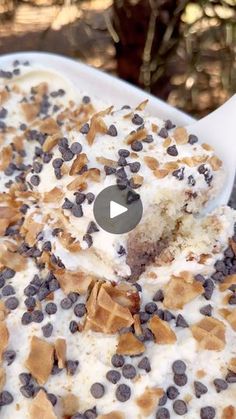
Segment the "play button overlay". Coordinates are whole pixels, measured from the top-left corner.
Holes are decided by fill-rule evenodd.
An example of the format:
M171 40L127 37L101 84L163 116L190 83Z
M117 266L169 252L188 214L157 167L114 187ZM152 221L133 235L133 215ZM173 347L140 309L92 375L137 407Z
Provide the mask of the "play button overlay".
M103 230L112 234L122 234L127 233L135 228L141 220L143 211L142 203L139 194L132 189L128 188L121 190L115 185L106 188L101 191L96 198L94 204L94 216L97 223Z

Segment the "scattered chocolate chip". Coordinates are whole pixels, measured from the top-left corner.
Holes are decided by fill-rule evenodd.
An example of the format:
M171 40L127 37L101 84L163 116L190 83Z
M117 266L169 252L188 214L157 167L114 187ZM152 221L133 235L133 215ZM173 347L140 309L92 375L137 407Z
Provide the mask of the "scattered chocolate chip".
M57 158L53 160L52 165L54 169L58 169L62 167L63 163L63 159L59 158Z
M131 162L133 163L129 163L129 166L131 173L136 173L140 170L141 164L138 162Z
M69 149L64 149L61 153L62 157L64 160L65 161L71 161L73 159L74 155L74 153L68 148Z
M172 175L176 178L181 181L182 180L184 179L184 167L181 168L176 170L175 169L172 173Z
M178 415L182 415L186 414L188 410L187 407L186 403L182 400L176 400L173 404L173 408L174 412Z
M86 123L81 127L80 132L83 134L87 134L88 133L90 128L88 123Z
M130 387L125 384L121 384L117 387L115 395L118 401L123 402L125 402L130 399L131 393Z
M71 144L70 149L74 155L77 155L81 153L82 149L82 147L80 143L79 142L75 142Z
M32 317L31 313L27 312L23 313L23 314L21 318L21 321L22 325L27 325L31 323L32 321Z
M66 364L67 371L69 375L75 375L76 371L78 367L79 363L78 361L68 360Z
M233 384L231 383L236 383L236 373L232 372L234 371L229 371L225 378L227 382L228 383Z
M52 393L47 393L47 397L50 402L51 402L52 406L55 406L57 402L57 397Z
M123 366L125 362L125 360L123 356L122 355L114 354L111 359L111 362L114 367L117 368L123 367Z
M122 373L125 378L129 379L133 379L136 375L136 371L135 367L130 364L125 364L122 368Z
M42 327L43 336L47 338L48 338L52 335L53 329L53 325L50 323L48 323Z
M47 241L43 243L42 248L43 251L50 252L52 249L51 242L49 241Z
M119 149L118 152L119 156L122 157L126 158L129 157L130 153L130 151L126 149Z
M118 384L116 383L121 379L121 375L119 371L113 370L111 370L107 372L106 377L108 381L114 384Z
M116 125L111 124L108 129L107 134L113 137L116 137L118 133L117 134L117 130L115 126Z
M205 290L205 292L203 293L203 297L204 296L206 300L210 300L212 296L214 289L214 282L209 278L210 279L206 279L203 285L203 286Z
M189 327L189 324L187 322L181 314L179 314L176 319L176 325L177 327L181 327L185 328Z
M28 384L21 386L20 389L21 394L26 398L31 398L33 397L35 393L35 389L33 384Z
M91 237L91 235L86 233L83 237L83 239L87 244L89 249L92 245L93 243L92 235Z
M225 380L221 379L214 379L214 384L216 388L217 393L219 393L223 390L226 390L228 388L228 384Z
M163 395L159 400L158 406L163 406L167 403L168 397L167 399L167 395L165 391Z
M22 385L28 385L30 382L32 378L32 377L30 373L20 373L19 375L19 379Z
M157 310L157 306L155 302L149 302L151 303L147 303L145 306L145 310L148 314L152 314Z
M4 303L7 309L11 310L15 310L18 307L19 303L18 299L15 297L9 297Z
M188 185L193 186L195 186L196 182L196 181L192 175L188 176Z
M61 300L60 305L62 309L67 310L71 308L73 303L72 302L68 297L65 297L65 298Z
M7 285L3 287L2 290L2 294L3 296L7 296L14 295L15 293L15 291L12 285Z
M6 109L3 107L1 107L0 110L0 119L2 119L6 118L8 112L7 109Z
M12 364L14 361L16 357L16 352L13 350L6 350L3 354L3 359L7 364L8 366Z
M164 294L162 290L160 289L154 294L153 299L153 301L158 302L162 302L164 299Z
M205 316L209 316L209 318L212 314L213 307L209 304L204 306L200 309L200 313L204 315Z
M104 386L100 383L96 383L92 384L92 385L90 389L90 391L92 395L95 399L99 399L102 398L105 392L105 390Z
M50 302L46 304L45 309L46 313L50 315L52 315L56 313L57 311L57 305L55 303L51 302Z
M173 386L169 386L166 391L167 397L171 400L172 400L176 399L179 394L179 390L175 387Z
M76 321L72 320L71 322L70 320L69 329L72 334L73 334L77 332L78 330L78 325Z
M140 199L140 195L131 190L130 189L127 193L126 203L129 205L130 204Z
M156 414L156 419L170 419L170 414L168 409L163 407L159 409L158 410Z
M151 371L151 367L150 362L147 356L145 356L145 358L144 356L138 364L138 368L145 370L147 373Z
M90 204L94 201L95 197L96 196L92 193L90 192L86 194L86 198L89 205Z
M174 381L176 385L181 386L185 386L187 382L187 375L185 374L175 374L174 377Z
M188 138L188 143L192 145L196 143L197 141L198 143L198 137L196 135L190 134Z
M200 418L203 419L213 419L215 417L216 413L215 409L214 408L210 406L206 406L206 407L201 408L200 413Z
M234 295L230 296L228 301L229 305L236 305L236 294L232 294Z
M184 374L186 370L186 364L181 360L177 360L175 361L174 361L172 365L172 369L175 374Z
M7 391L2 391L0 394L0 407L11 404L13 402L13 398L11 394Z
M44 315L42 311L40 310L34 310L31 314L32 322L39 323L41 323L43 321L44 317Z
M134 114L132 119L132 123L136 125L142 125L144 121L143 122L143 118L137 114Z
M163 128L165 127L161 128L158 134L159 136L163 138L167 138L168 137L168 133L167 128Z
M99 229L94 221L91 221L88 226L87 230L87 234L91 234L99 231Z
M71 207L71 212L75 217L79 218L83 216L83 213L82 206L78 204L73 204L72 209Z
M108 176L116 173L116 169L112 167L106 166L105 164L104 168L105 174Z
M85 96L82 98L82 102L85 104L87 104L91 102L91 100L89 96Z
M152 143L154 140L152 135L147 135L142 141L146 143Z
M174 123L173 124L171 120L166 120L165 123L165 128L168 130L173 129L176 125Z
M141 141L139 141L135 140L137 141L133 141L131 145L131 149L136 152L138 152L142 150L143 149L143 145Z
M31 184L34 186L38 186L40 182L40 177L37 175L32 175L30 179Z
M117 164L118 162L118 166L125 167L123 166L127 166L127 160L123 157L119 157Z
M98 415L97 414L97 410L95 405L92 409L89 409L84 412L84 418L82 419L96 419Z
M167 153L172 156L176 156L178 155L178 151L175 145L171 145L173 146L169 146L167 149Z
M195 395L198 399L199 398L204 394L206 394L208 392L208 388L202 383L199 381L194 381L194 385Z
M76 305L75 304L74 310L74 314L78 317L83 317L86 313L87 309L86 311L86 307L85 304L81 303L80 303Z
M30 284L31 285L29 285L24 289L24 293L27 297L36 295L37 293L37 288L34 286Z

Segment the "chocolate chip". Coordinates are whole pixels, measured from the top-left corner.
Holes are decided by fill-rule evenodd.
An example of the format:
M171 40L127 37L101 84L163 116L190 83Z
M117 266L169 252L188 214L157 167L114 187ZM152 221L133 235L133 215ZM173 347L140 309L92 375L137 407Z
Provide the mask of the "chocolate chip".
M92 395L95 399L99 399L102 398L105 392L105 390L104 386L100 383L96 383L92 384L92 385L90 389L90 391Z
M28 385L30 382L32 377L30 373L20 373L19 375L19 379L22 385Z
M117 400L121 402L125 402L130 399L131 393L130 387L125 384L119 384L117 388L115 393Z
M142 312L139 313L140 319L141 324L143 324L147 323L150 318L150 317L149 313L145 312L140 311Z
M169 386L166 391L167 397L171 400L172 400L176 399L179 394L179 390L175 387L173 386Z
M231 383L236 383L236 373L232 372L234 371L229 371L225 378L227 382L228 383L233 384Z
M213 307L209 304L204 306L200 309L200 313L204 315L205 316L211 316L212 314Z
M60 305L62 309L67 310L71 308L73 303L72 302L68 297L65 297L65 298L61 300Z
M176 400L173 404L173 408L174 412L178 415L182 415L186 414L188 410L187 407L186 403L182 400Z
M210 279L206 279L203 285L205 290L204 294L203 292L203 296L204 296L206 300L210 300L212 296L214 289L214 282Z
M10 310L14 310L18 307L19 303L18 299L15 297L10 297L5 301L4 305L5 303L6 308Z
M83 134L87 134L88 133L90 128L88 123L86 123L81 127L80 132Z
M144 122L142 117L137 114L134 114L133 118L132 119L132 123L136 125L142 125L143 123Z
M129 379L133 379L136 375L136 371L135 367L130 364L125 364L122 368L122 373L125 378Z
M33 169L35 173L40 173L42 170L43 166L40 162L36 161L34 161L33 164Z
M73 304L78 300L79 296L79 294L75 292L70 292L67 297L71 300Z
M231 305L235 305L236 303L236 294L233 294L233 295L229 297L228 303Z
M116 125L111 124L108 129L107 134L114 137L117 136L117 130L115 126Z
M206 394L208 392L208 388L202 383L199 381L194 381L194 385L195 395L198 399L199 398L204 394Z
M178 155L178 151L175 145L171 145L173 146L169 146L167 149L167 153L172 156L176 156Z
M153 302L149 302L151 303L147 303L145 306L145 311L149 314L153 314L157 309L157 305Z
M23 314L21 318L21 321L22 325L27 325L31 323L32 321L32 317L31 313L27 312L23 313Z
M108 176L116 173L116 169L112 167L106 166L105 164L104 168L105 174Z
M158 134L159 136L163 138L167 138L168 136L168 132L166 128L161 128Z
M16 352L13 350L6 350L3 354L3 359L7 364L8 366L12 364L14 361L16 357Z
M196 276L194 277L196 281L200 282L200 283L204 284L205 280L205 277L203 275L199 274L196 274L198 275L194 275Z
M167 395L165 392L162 397L159 399L158 406L164 406L167 402L167 398L168 400Z
M43 321L44 317L44 315L42 311L40 310L36 310L31 313L32 322L39 323L41 323Z
M128 205L140 199L140 195L136 193L133 191L129 190L127 194L126 202Z
M179 314L176 319L176 327L180 327L185 328L189 327L189 325L182 315L180 314Z
M126 252L125 248L121 245L120 245L117 251L117 252L120 257L125 255L126 253Z
M79 363L78 361L68 360L66 364L66 366L68 374L72 376L75 375L76 371L78 367Z
M170 419L170 414L168 409L166 408L162 408L158 409L158 410L156 414L156 419Z
M7 391L2 391L0 394L0 407L11 404L13 402L13 398L11 394Z
M187 375L185 374L175 374L174 377L174 381L176 385L181 386L185 386L188 380L187 379Z
M59 158L57 158L53 160L52 165L54 169L58 169L61 168L62 164L63 166L63 159Z
M163 313L162 319L167 322L169 322L173 319L175 319L175 317L170 311L166 310L164 310Z
M64 160L65 161L71 161L73 159L74 155L74 153L68 148L69 149L64 149L61 153L62 157Z
M173 129L176 125L174 123L173 124L171 120L166 120L165 123L165 128L168 130Z
M147 372L147 373L151 371L151 367L150 362L147 356L145 356L145 358L144 356L138 364L138 368L143 369Z
M133 163L129 163L129 166L131 173L136 173L140 170L141 164L138 162L131 162Z
M186 370L186 364L181 360L177 360L175 361L174 361L172 365L172 369L175 374L184 374Z
M70 320L69 329L72 334L73 334L77 332L78 330L78 325L76 321L72 320L71 322Z
M52 406L55 406L57 402L57 397L52 393L47 393L47 397L50 402L51 402Z
M138 152L142 150L143 149L143 145L141 141L134 140L136 141L133 141L131 145L131 149L136 152Z
M196 143L197 141L198 143L198 137L196 135L190 134L188 138L188 143L192 145Z
M146 143L152 143L154 140L152 135L147 135L142 141Z
M83 317L86 313L87 312L85 304L81 303L80 303L76 305L75 304L74 310L74 314L78 317Z
M32 175L30 179L31 184L34 186L38 186L40 182L40 177L37 175Z
M172 173L172 175L178 179L180 181L184 179L184 167L181 168L176 170L175 169Z
M36 305L36 299L33 297L27 297L24 302L24 303L28 310L29 309L34 309L34 308Z
M3 296L7 296L14 295L15 293L15 291L12 285L7 285L3 287L2 290L2 294Z
M160 289L154 294L153 299L153 301L158 302L162 302L164 299L164 294L162 290Z
M118 178L117 180L116 178L116 183L118 188L121 190L123 190L127 188L128 184L128 180L126 179Z
M206 406L206 407L201 408L200 413L200 418L203 419L213 419L215 417L216 413L215 409L214 408L210 406Z
M86 198L89 205L90 204L94 201L95 197L96 196L92 193L90 192L86 194Z
M125 361L124 357L122 355L114 354L112 357L111 361L112 365L116 368L122 367L124 365Z
M127 166L127 160L123 157L119 157L117 164L118 162L118 166L123 166L121 167Z
M228 384L225 380L221 379L214 379L214 384L216 388L217 393L219 393L223 390L226 390L228 388Z
M75 142L71 144L70 148L73 154L76 155L80 154L82 150L82 147L80 143L79 142Z
M42 327L43 336L47 338L48 338L52 335L53 329L53 325L50 323L48 323Z
M34 385L32 384L29 384L25 385L21 387L20 386L20 391L22 395L26 398L32 398L34 396L35 392Z
M94 221L91 221L88 226L87 231L88 234L91 234L99 231L99 229Z
M196 181L192 175L188 176L188 185L193 186L195 186L196 182Z
M28 297L33 296L37 294L37 289L36 287L32 285L28 285L24 290L24 294Z
M73 204L72 209L71 207L71 212L75 217L79 218L83 216L83 213L82 206L77 204Z
M7 109L6 109L3 107L1 107L0 110L0 119L2 119L6 118L8 112Z
M116 383L121 379L121 375L119 371L113 370L111 370L107 372L106 376L107 380L114 384L118 384Z
M85 104L87 104L91 102L91 100L89 96L85 96L82 98L82 102Z
M84 412L84 418L82 419L96 419L98 415L97 414L97 410L95 405L92 409L89 409Z
M130 153L130 151L126 149L119 149L118 152L119 156L126 158L129 157Z
M83 237L83 239L87 244L87 245L89 249L92 245L93 244L93 240L91 235L86 233Z
M57 311L57 305L55 303L51 302L50 302L46 304L45 309L46 313L50 315L52 315L56 313Z
M50 252L52 249L51 242L49 241L47 241L43 243L42 248L43 251Z

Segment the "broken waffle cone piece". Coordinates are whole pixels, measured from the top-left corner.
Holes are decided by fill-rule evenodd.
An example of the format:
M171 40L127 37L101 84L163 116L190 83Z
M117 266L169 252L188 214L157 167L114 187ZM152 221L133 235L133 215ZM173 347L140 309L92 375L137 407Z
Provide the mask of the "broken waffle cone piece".
M9 338L9 332L5 321L0 321L0 361L2 360L2 356L7 347Z
M128 327L132 325L134 321L131 312L128 307L121 304L121 300L118 302L112 298L113 286L112 284L98 284L98 283L94 286L86 305L87 311L87 316L86 320L85 329L90 329L94 331L106 333L115 333L124 327Z
M66 362L66 348L67 350L66 340L62 338L58 338L55 342L54 347L55 345L55 354L56 358L58 361L58 367L62 369L65 368Z
M155 342L162 345L165 344L173 344L175 343L177 339L175 334L171 328L170 327L168 323L160 319L158 316L154 315L149 322L149 327L153 334L155 338Z
M220 291L224 292L225 291L232 285L236 285L236 274L231 274L233 275L229 275L224 278L223 282L219 284L219 287Z
M139 355L145 352L145 345L134 336L133 333L129 332L121 335L120 335L116 352L121 355L132 356Z
M79 399L74 394L70 393L69 392L66 396L62 397L62 400L63 414L68 417L68 416L70 417L76 413L78 411L79 407Z
M228 366L228 369L233 372L236 373L236 356L235 358L231 358Z
M1 393L5 385L6 381L6 374L4 369L1 365L0 368L0 391Z
M98 416L98 419L125 419L125 417L124 413L117 411L112 411L106 414L103 414Z
M198 282L191 278L191 282L188 282L185 277L180 275L181 276L172 276L171 280L167 284L164 294L165 295L164 300L164 304L166 308L173 309L182 309L186 303L191 301L199 295L200 295L204 292L204 288L202 284Z
M163 389L154 387L152 388L147 387L142 395L141 395L136 399L136 403L140 409L142 416L146 417L152 414L156 408L160 399L163 395L164 393Z
M29 408L30 418L31 419L57 419L57 416L55 415L54 410L52 404L47 397L47 396L44 390L40 390L37 394L36 396L31 403Z
M222 414L221 419L236 419L236 407L235 407L231 405L228 406L223 409L223 410Z
M224 323L217 319L212 317L205 317L199 322L192 326L191 329L193 336L197 341L200 349L203 349L219 351L223 350L225 346L225 327Z
M33 336L31 340L30 349L27 360L26 359L25 365L32 375L37 381L41 385L46 383L50 374L52 370L54 358L54 346L46 341L35 336Z
M92 283L93 282L98 281L96 277L87 273L80 271L71 271L62 269L54 271L54 274L58 281L62 290L63 290L65 294L67 294L71 292L76 292L80 294L85 294Z

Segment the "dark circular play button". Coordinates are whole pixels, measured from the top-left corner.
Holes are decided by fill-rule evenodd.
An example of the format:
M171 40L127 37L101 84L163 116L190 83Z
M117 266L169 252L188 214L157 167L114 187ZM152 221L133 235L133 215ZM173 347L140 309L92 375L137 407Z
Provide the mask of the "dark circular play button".
M115 185L114 186L110 186L102 190L98 195L94 203L94 216L97 223L102 229L112 234L123 234L128 232L135 228L140 221L142 216L143 209L140 195L133 190L128 188L121 190Z

